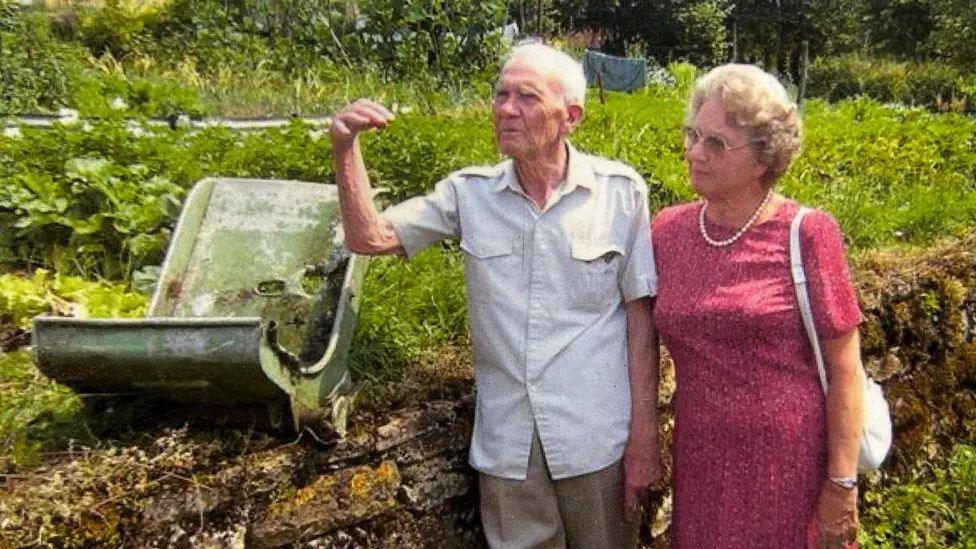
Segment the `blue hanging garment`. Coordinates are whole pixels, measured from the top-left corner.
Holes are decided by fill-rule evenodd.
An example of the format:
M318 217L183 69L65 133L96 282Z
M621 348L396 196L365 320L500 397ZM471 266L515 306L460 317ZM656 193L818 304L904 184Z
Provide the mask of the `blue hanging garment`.
M587 50L583 60L583 69L589 86L597 85L598 74L602 82L603 88L609 90L631 92L644 87L647 82L647 61L643 58L624 58L613 56L590 50Z

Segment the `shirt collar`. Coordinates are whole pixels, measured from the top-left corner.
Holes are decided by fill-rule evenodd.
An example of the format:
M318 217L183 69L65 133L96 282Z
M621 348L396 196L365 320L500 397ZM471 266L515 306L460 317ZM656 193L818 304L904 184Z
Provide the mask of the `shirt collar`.
M566 178L557 189L558 195L567 195L579 186L593 191L596 181L592 167L586 160L586 155L576 150L570 142L566 141L568 168ZM517 179L513 160L508 160L501 177L494 187L497 192L508 188L517 193L525 194Z

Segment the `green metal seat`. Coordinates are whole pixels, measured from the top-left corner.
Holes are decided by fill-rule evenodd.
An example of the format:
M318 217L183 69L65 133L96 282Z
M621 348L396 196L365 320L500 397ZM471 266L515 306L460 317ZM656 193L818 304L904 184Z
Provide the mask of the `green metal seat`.
M292 430L325 425L340 433L344 430L351 384L347 367L348 351L358 313L358 296L369 258L348 253L343 247L336 186L292 181L215 178L198 182L189 193L175 231L146 318L140 319L87 319L45 316L35 318L33 337L34 358L42 372L84 394L152 394L180 401L226 405L253 405L267 410L273 426Z

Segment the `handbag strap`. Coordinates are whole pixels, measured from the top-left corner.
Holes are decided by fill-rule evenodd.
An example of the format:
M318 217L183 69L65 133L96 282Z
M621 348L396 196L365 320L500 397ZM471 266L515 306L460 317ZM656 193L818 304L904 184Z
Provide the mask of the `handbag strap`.
M790 229L790 261L793 284L796 294L802 320L813 350L822 387L826 394L828 386L822 353L814 322L807 288L807 284L802 259L800 244L800 227L802 219L811 210L805 206L801 206L792 221Z

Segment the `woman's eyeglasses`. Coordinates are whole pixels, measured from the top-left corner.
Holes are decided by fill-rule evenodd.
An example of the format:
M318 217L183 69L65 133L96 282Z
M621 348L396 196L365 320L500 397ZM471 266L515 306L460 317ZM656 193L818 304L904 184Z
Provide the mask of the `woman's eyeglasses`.
M701 132L696 128L687 125L683 129L685 149L690 149L701 141L705 150L710 154L716 155L744 148L750 145L751 141L735 146L730 146L726 140L721 136L710 134L705 134Z

